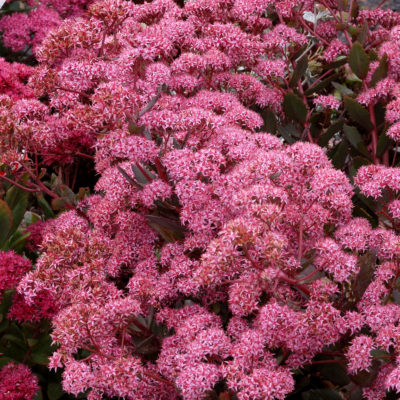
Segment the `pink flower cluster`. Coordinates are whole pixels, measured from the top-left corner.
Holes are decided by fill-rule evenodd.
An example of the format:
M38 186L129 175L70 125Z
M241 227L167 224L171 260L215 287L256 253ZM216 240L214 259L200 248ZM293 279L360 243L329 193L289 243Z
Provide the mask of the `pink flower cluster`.
M50 30L56 28L65 17L80 15L91 0L26 0L19 3L19 9L26 12L15 12L0 19L0 31L2 31L2 40L5 46L10 48L14 52L33 50L39 45Z
M33 68L23 64L15 63L9 63L4 60L0 58L0 94L9 96L13 100L18 100L22 98L29 98L34 96L32 91L26 84L29 78L33 72Z
M13 296L12 304L8 314L8 318L22 322L23 321L38 321L44 318L51 318L58 310L52 298L48 292L42 291L37 297L33 303L29 304L25 301L24 296L18 293ZM18 255L13 251L8 251L6 252L0 251L0 298L3 297L4 291L13 289L18 285L25 274L31 270L32 266L30 260Z
M299 12L313 12L314 2L259 0L193 0L181 8L171 0L158 0L140 5L121 0L102 0L89 6L88 11L59 23L34 51L40 63L29 82L37 98L0 98L0 116L4 118L3 128L13 139L13 147L43 157L45 163L72 164L80 154L93 159L99 177L93 194L45 225L41 240L41 252L34 269L22 279L10 316L25 321L33 306L39 307L38 315L52 318L52 339L59 347L50 360L50 368L63 368L63 389L74 396L89 390L88 399L119 397L130 399L201 399L218 390L233 394L240 400L283 399L295 388L294 372L311 364L315 357L337 344L350 374L368 370L373 363L372 349L390 351L388 362L380 362L376 380L363 390L367 399L379 400L390 387L399 390L400 350L400 306L388 300L400 273L400 237L386 224L373 229L366 220L352 217L354 188L344 172L335 170L322 147L302 141L287 146L278 138L261 130L264 120L255 110L259 107L272 109L283 120L284 84L292 67L287 54L295 54L309 43L307 32L289 26ZM364 195L378 199L387 191L400 191L399 170L381 165L361 166L354 181ZM381 80L371 93L367 89L359 100L369 106L386 96L396 96L396 63L392 61L388 80ZM322 56L329 62L349 52L349 46L333 37L331 21L324 21L316 33L329 42ZM383 48L390 33L397 40L392 13L361 13L359 18L381 26ZM7 277L11 268L22 266L11 286L29 269L14 253L0 253ZM313 100L318 109L340 109L341 103L333 95L319 95ZM389 123L397 123L397 101L394 97L385 117ZM394 220L400 216L399 206L394 197L389 210ZM267 8L278 20L274 25L266 13ZM69 13L59 9L56 2L51 3L61 16Z
M0 397L4 400L33 400L38 389L39 389L38 380L36 376L32 374L32 373L28 367L22 364L10 363L0 369Z
M5 290L14 288L19 282L24 275L31 269L31 262L28 260L12 251L5 252L0 250L0 274L1 278L0 283L0 297Z

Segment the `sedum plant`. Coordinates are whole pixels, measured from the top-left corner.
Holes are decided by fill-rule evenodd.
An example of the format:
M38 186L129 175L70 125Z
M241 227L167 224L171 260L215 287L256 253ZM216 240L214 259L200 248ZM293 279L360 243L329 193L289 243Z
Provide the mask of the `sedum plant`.
M50 360L51 369L62 369L62 387L67 393L92 399L120 397L130 399L234 399L347 398L384 399L387 393L400 392L398 279L399 275L398 197L399 185L397 162L399 14L382 10L360 10L356 1L194 0L181 6L170 0L157 0L140 5L125 0L104 0L91 4L87 11L61 21L33 50L38 62L30 77L26 96L0 96L3 180L37 196L49 216L48 198L59 215L43 226L40 253L34 268L21 279L17 290L28 306L38 306L45 295L54 307L51 338L57 347ZM90 166L95 169L94 195L74 194L76 183L85 174L94 179Z

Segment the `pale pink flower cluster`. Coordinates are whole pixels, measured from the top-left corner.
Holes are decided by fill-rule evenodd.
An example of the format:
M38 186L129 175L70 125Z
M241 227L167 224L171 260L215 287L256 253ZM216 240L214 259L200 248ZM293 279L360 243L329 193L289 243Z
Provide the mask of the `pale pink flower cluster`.
M360 168L354 181L361 190L364 195L378 198L383 195L384 190L400 191L400 169L386 167L382 165L371 165L367 166L364 166Z
M372 338L368 336L364 335L360 335L354 339L348 349L347 356L350 361L348 368L349 368L350 373L355 374L361 370L368 370L371 366L372 362L372 358L371 351L374 347L374 343Z
M323 54L324 59L328 62L332 62L337 58L342 55L347 55L349 51L349 50L348 46L344 43L336 39L335 39L331 41L329 45L326 49Z
M321 106L323 108L328 108L336 110L338 110L341 104L342 103L338 100L332 95L320 95L314 99L314 104Z

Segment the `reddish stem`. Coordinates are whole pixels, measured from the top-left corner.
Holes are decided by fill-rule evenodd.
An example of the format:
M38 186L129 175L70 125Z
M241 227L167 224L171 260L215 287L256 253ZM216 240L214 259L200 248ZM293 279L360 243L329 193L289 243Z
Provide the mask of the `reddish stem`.
M305 281L312 277L317 273L319 272L319 269L315 269L315 270L306 276L302 278L297 280L297 282L300 282Z
M136 166L145 177L147 180L151 182L153 180L147 172L143 169L139 163L134 164L136 165Z
M329 42L327 41L323 38L307 25L307 23L303 21L302 17L300 15L300 17L298 20L301 24L308 32L314 36L319 40L326 46L329 46Z
M143 109L138 112L135 118L136 121L142 116L153 108L156 103L160 97L162 93L162 87L161 85L158 89L156 94Z
M377 9L381 8L384 3L386 3L387 0L381 0L379 4L374 8Z
M376 155L377 151L378 135L376 120L374 108L373 104L371 103L368 108L369 108L369 112L371 117L371 121L373 125L374 126L372 132L371 130L372 140L372 156L374 164L378 164L379 162Z
M164 378L162 378L162 377L147 371L144 371L143 374L144 375L158 381L166 384L174 388L175 388L175 385L171 382Z
M33 189L24 186L11 179L7 178L6 176L0 175L0 179L2 179L21 189L31 193L39 192L40 190L39 188Z
M92 160L96 159L95 158L94 156L80 152L76 152L74 153L78 156Z
M63 87L57 86L54 88L56 89L73 93L78 94L85 98L90 99L90 97L87 93L77 90Z
M164 182L169 183L168 177L163 167L159 158L160 157L157 157L154 162L158 173L160 177Z
M398 146L399 148L399 142L396 142L394 147L396 150L394 153L393 159L391 165L391 167L394 167L395 166L395 162L397 157L398 150L397 152Z
M303 218L301 218L299 230L299 247L297 260L300 265L301 261L303 250Z
M300 290L308 296L310 296L311 293L309 289L306 285L302 284L299 284L298 281L289 277L283 272L281 270L279 277L280 280L287 283L292 286Z
M42 192L46 193L46 194L55 199L60 199L61 197L51 190L45 186L27 166L23 163L21 163L21 164L24 169L36 183ZM65 199L63 199L66 208L76 211L78 215L87 220L88 220L88 218L86 214L68 202L65 202Z
M333 69L330 69L323 74L317 79L313 82L313 84L307 89L310 90L311 90L314 86L328 75L334 71Z
M307 97L306 96L300 81L298 83L298 88L302 96L304 105L305 105L307 109L307 113L306 120L304 124L304 128L306 132L307 136L308 139L310 143L314 143L314 141L311 134L310 127L310 118L312 113L308 105ZM303 134L304 136L304 131Z

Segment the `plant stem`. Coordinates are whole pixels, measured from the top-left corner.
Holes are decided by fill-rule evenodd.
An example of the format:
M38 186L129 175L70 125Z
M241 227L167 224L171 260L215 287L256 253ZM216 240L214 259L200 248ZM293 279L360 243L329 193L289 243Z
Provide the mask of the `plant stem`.
M38 188L34 188L36 189L26 187L22 185L11 179L10 179L3 175L0 175L0 179L2 179L21 189L31 193L39 192L41 190Z

